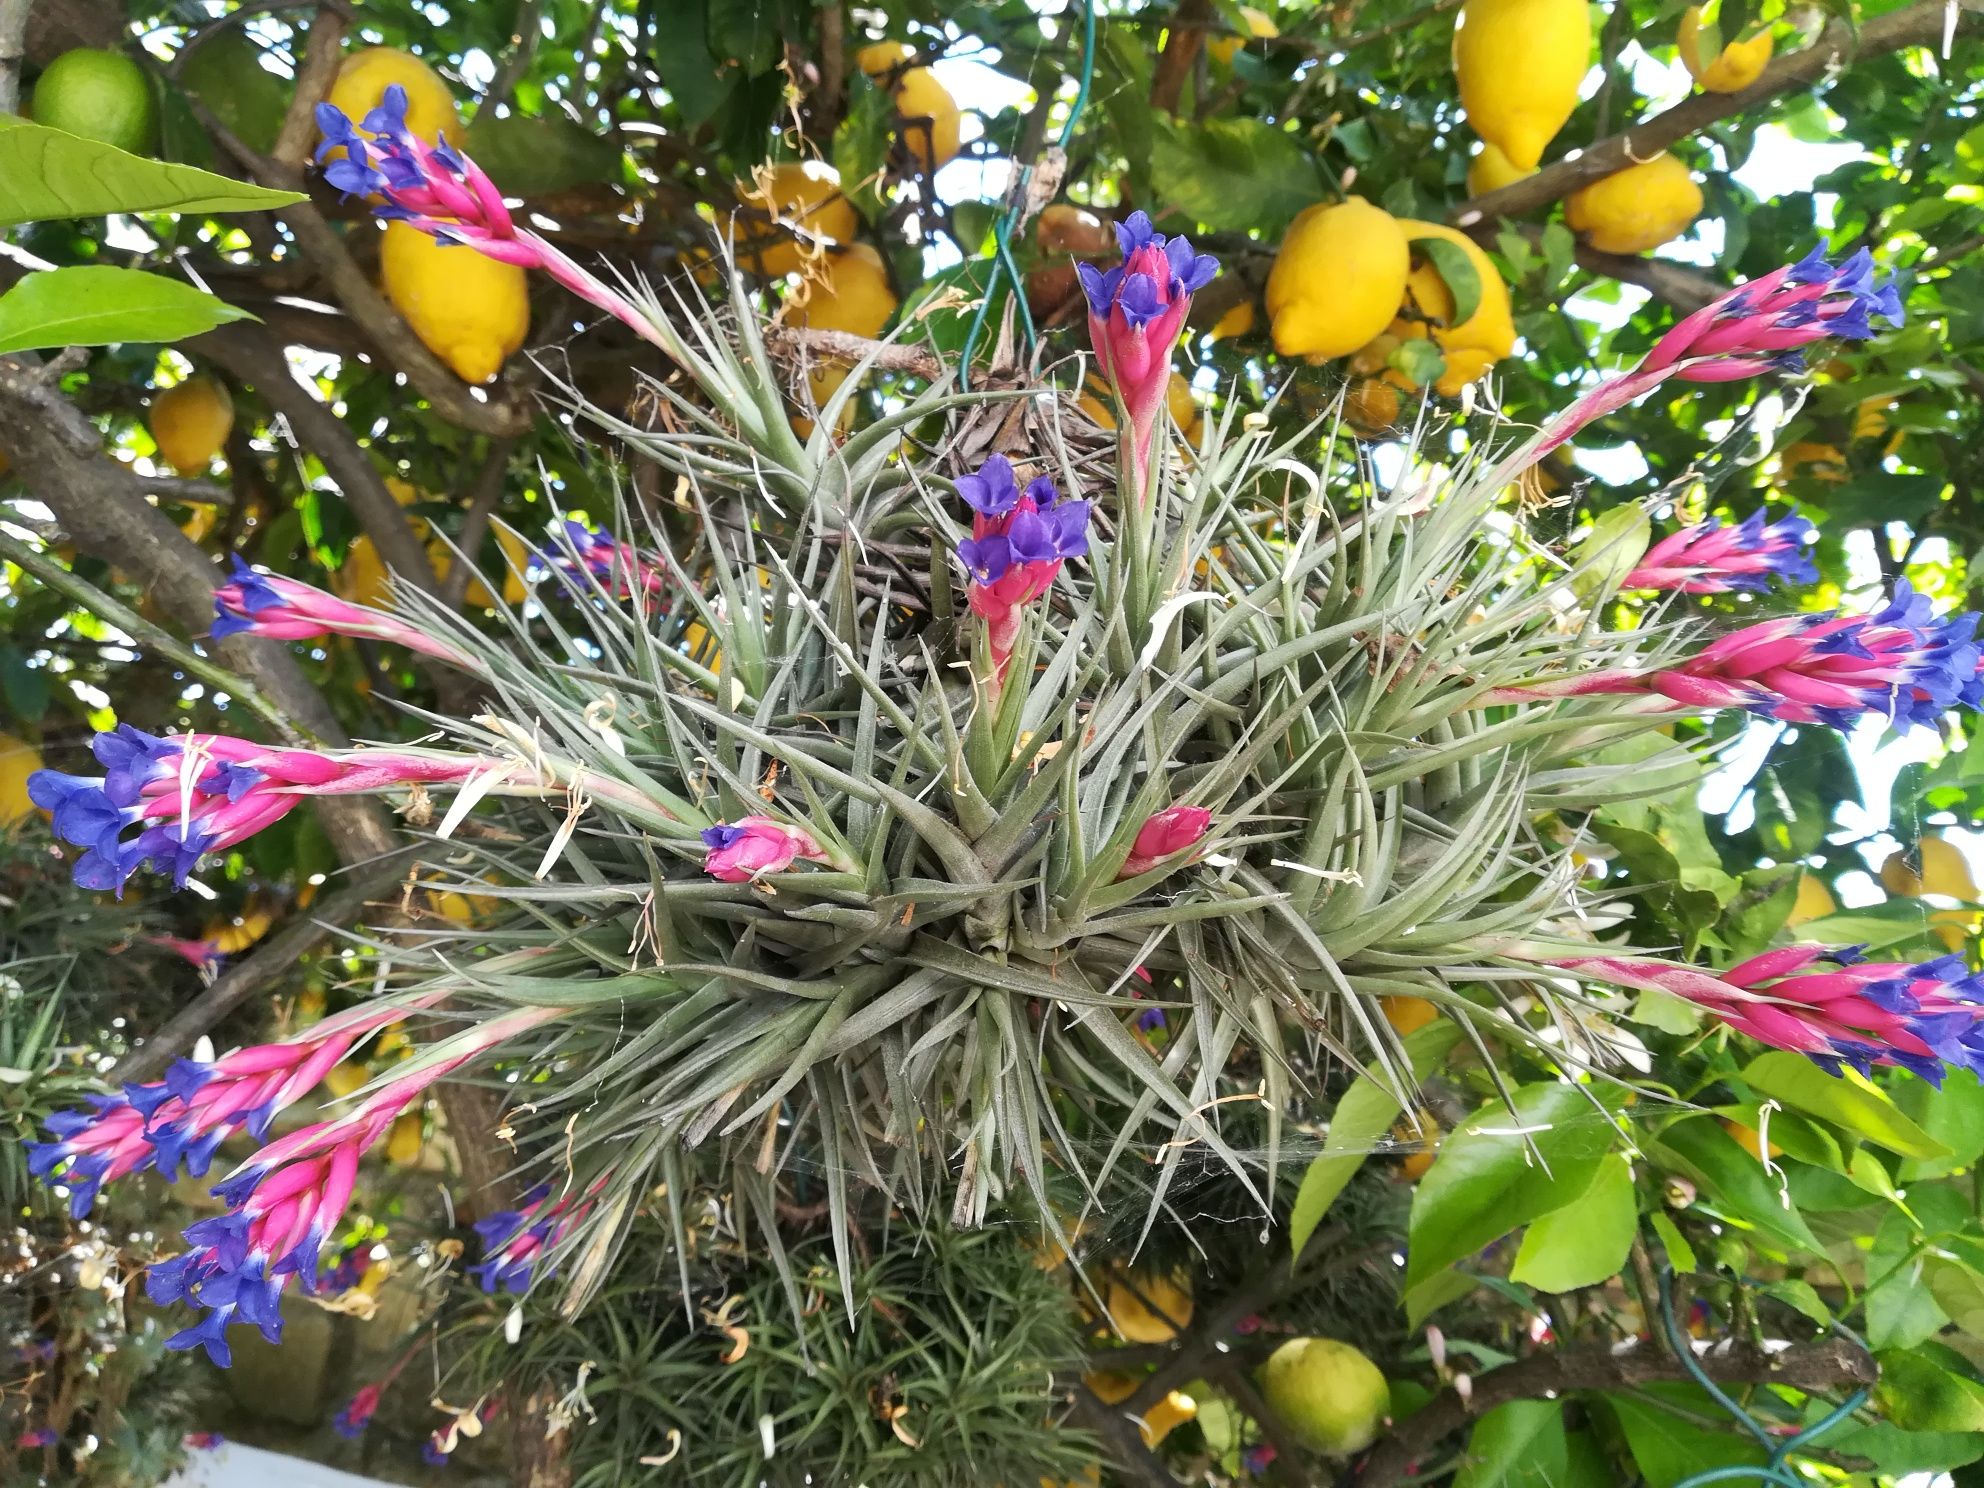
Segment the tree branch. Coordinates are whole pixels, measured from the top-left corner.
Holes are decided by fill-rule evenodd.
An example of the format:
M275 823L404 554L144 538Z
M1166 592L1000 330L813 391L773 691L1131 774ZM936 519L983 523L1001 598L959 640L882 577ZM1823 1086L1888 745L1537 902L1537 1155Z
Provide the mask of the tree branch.
M47 370L28 359L0 357L0 445L12 454L21 478L81 549L120 568L144 585L161 608L189 632L208 629L217 574L209 557L143 496L139 479L103 452L98 433L67 398ZM335 716L282 644L240 633L214 644L213 653L226 667L248 678L279 712L330 743L347 742ZM360 796L318 797L314 807L342 861L350 863L377 857L401 844L387 816L376 803Z
M471 487L470 503L455 540L463 556L452 567L439 589L440 597L451 608L459 608L462 604L495 510L504 495L509 457L514 448L514 440L491 440ZM500 573L492 573L497 591L502 587Z
M261 327L238 321L191 339L185 344L254 389L288 424L295 443L318 457L336 484L385 564L425 590L438 593L439 582L420 535L347 425L310 389L299 382L282 347Z
M1206 30L1215 20L1211 0L1181 0L1168 22L1169 34L1154 70L1150 101L1152 108L1167 113L1175 112L1184 84L1203 49Z
M1698 133L1722 119L1748 112L1781 95L1821 80L1838 66L1914 46L1939 43L1954 13L1956 25L1976 25L1975 0L1964 0L1965 9L1956 13L1942 0L1918 0L1915 4L1865 22L1856 38L1843 23L1833 22L1814 46L1776 58L1753 85L1736 93L1696 93L1669 109L1508 186L1461 203L1448 214L1453 225L1467 229L1484 220L1525 215L1560 200L1583 185L1650 158L1681 139Z
M326 5L319 9L310 25L302 57L298 63L295 88L272 150L272 159L282 166L300 170L308 159L317 136L314 107L327 96L342 62L342 43L348 27L348 16L342 9Z
M1493 1408L1513 1400L1547 1398L1575 1391L1615 1389L1690 1378L1681 1362L1647 1348L1616 1355L1606 1348L1582 1347L1545 1352L1474 1377L1468 1399L1448 1388L1382 1439L1359 1464L1342 1477L1339 1488L1394 1488L1411 1478L1413 1466L1441 1442ZM1766 1355L1748 1349L1699 1358L1702 1369L1719 1384L1774 1384L1810 1392L1871 1385L1879 1375L1873 1358L1856 1343L1835 1336Z
M12 114L18 112L20 95L20 67L25 55L26 32L34 0L0 0L0 113Z
M481 108L493 110L495 106L508 103L517 84L530 66L542 36L541 14L543 0L520 0L515 13L515 22L510 41L511 50L483 97ZM579 60L582 69L588 59L582 55Z
M229 969L160 1028L130 1051L108 1077L112 1083L152 1081L160 1077L171 1059L183 1054L224 1018L279 981L303 957L360 914L376 897L390 892L403 875L412 846L403 846L387 856L355 867L347 883L322 901L314 916L295 918L257 945L248 957Z
M873 354L877 369L905 372L931 380L941 377L946 369L942 358L925 348L900 341L887 343L841 331L795 326L774 326L767 329L767 339L774 347L794 353L806 353L849 365L857 364Z

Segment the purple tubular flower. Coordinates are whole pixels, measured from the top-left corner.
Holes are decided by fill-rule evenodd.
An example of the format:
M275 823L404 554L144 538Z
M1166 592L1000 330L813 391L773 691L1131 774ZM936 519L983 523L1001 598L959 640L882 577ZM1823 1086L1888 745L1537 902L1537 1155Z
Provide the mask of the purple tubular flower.
M584 571L594 577L609 593L620 599L636 593L655 594L665 585L666 569L633 546L586 527L583 523L568 519L562 524L573 554L555 550L543 552L540 556L545 566L556 572Z
M1147 460L1152 432L1165 403L1173 350L1190 308L1192 295L1215 277L1220 266L1213 256L1197 253L1186 238L1155 233L1148 215L1138 210L1116 228L1124 263L1104 271L1085 263L1076 266L1087 300L1092 347L1126 414L1139 468Z
M973 536L960 542L957 551L970 576L969 598L971 610L986 621L996 671L1001 680L1019 631L1019 607L1042 595L1051 585L1065 560L1086 555L1090 502L1061 498L1051 478L1035 477L1021 491L1011 461L994 454L975 473L958 477L954 485L973 512Z
M1801 348L1823 339L1868 339L1876 334L1875 320L1901 324L1904 309L1894 285L1874 281L1871 255L1862 248L1834 268L1816 248L1802 260L1739 286L1674 325L1639 366L1594 388L1549 424L1530 456L1536 459L1574 436L1580 428L1644 395L1670 377L1705 382L1737 380L1769 371L1799 372L1804 366Z
M1683 529L1656 543L1621 583L1624 589L1675 590L1691 594L1714 594L1733 590L1764 591L1773 577L1792 584L1815 583L1819 575L1806 546L1817 530L1802 516L1792 515L1768 524L1761 508L1733 527L1713 518Z
M441 242L465 245L492 259L546 272L579 297L615 316L649 341L657 340L654 329L626 297L611 289L542 236L516 223L487 174L442 138L430 143L413 134L406 125L407 95L397 83L387 88L380 104L356 124L334 105L320 102L315 113L323 139L317 160L341 152L341 157L325 167L325 180L347 195L383 198L373 211L382 218L403 221Z
M1553 965L1613 985L1663 991L1690 1001L1749 1036L1772 1047L1803 1053L1835 1074L1848 1065L1865 1073L1878 1065L1903 1067L1939 1086L1949 1066L1984 1072L1984 980L1957 954L1918 964L1865 962L1854 949L1796 946L1765 952L1721 973L1639 957L1598 955L1555 961Z
M231 578L215 590L216 620L209 634L216 639L243 632L284 640L314 639L329 634L390 641L465 669L475 665L465 654L391 614L346 602L313 586L289 578L261 574L233 554Z
M524 1293L538 1276L545 1255L585 1219L607 1179L601 1178L576 1202L569 1198L550 1199L550 1184L539 1184L526 1194L519 1209L498 1211L473 1225L483 1245L484 1260L469 1269L485 1293Z
M374 1383L361 1388L338 1412L332 1424L338 1435L348 1440L356 1439L363 1434L380 1405L382 1384Z
M1710 709L1741 707L1759 715L1791 723L1821 723L1846 731L1866 717L1886 717L1898 730L1933 726L1953 706L1984 707L1984 657L1975 638L1979 616L1973 611L1938 617L1926 599L1901 580L1890 603L1867 615L1798 615L1768 620L1728 633L1677 665L1649 672L1605 671L1498 689L1487 698L1491 703L1598 694L1655 694L1687 707Z

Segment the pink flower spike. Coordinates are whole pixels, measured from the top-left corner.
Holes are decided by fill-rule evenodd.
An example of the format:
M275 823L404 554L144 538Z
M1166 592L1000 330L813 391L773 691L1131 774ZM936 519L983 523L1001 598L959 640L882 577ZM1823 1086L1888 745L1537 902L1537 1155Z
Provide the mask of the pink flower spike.
M322 590L293 579L259 573L235 555L231 580L215 590L216 619L210 634L215 639L242 632L286 640L315 639L329 634L391 642L465 670L476 670L474 659L392 614L345 602Z
M1167 859L1196 846L1207 834L1213 814L1206 807L1175 805L1155 813L1145 821L1134 840L1131 850L1117 876L1118 881L1147 873Z
M825 862L826 855L810 835L765 816L746 817L734 824L719 824L703 830L700 834L707 848L703 869L713 877L726 883L747 883L767 874L785 871L798 858Z

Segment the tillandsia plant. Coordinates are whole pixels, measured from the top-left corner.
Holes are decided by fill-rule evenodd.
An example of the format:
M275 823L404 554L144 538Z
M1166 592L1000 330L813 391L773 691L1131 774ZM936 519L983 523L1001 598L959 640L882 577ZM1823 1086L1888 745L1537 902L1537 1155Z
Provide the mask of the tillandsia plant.
M1116 463L1080 458L1046 382L967 393L942 376L842 441L831 404L803 443L790 432L752 293L734 273L728 304L605 282L515 222L472 160L408 132L393 91L363 122L325 114L336 184L461 251L539 267L673 357L684 376L652 390L676 421L662 434L581 410L673 478L701 533L682 547L630 509L610 535L560 525L498 637L410 590L390 617L242 572L220 594L223 623L277 637L344 633L404 642L467 674L479 711L424 719L437 736L416 748L272 749L221 736L104 735L101 779L44 775L37 784L89 887L114 888L147 866L178 881L312 792L365 790L417 802L460 886L512 907L501 928L438 932L402 952L381 1009L459 1024L343 1114L273 1141L215 1187L228 1212L197 1224L154 1290L209 1312L178 1340L224 1357L230 1319L270 1326L288 1278L309 1285L364 1148L433 1079L495 1064L524 1093L509 1121L545 1180L521 1209L485 1220L477 1275L493 1293L561 1279L571 1309L609 1285L617 1249L645 1211L666 1214L689 1292L692 1175L716 1172L779 1256L779 1184L795 1174L820 1184L844 1305L856 1307L856 1210L876 1193L922 1220L977 1226L1024 1192L1058 1244L1127 1184L1154 1225L1186 1163L1219 1162L1269 1215L1311 1072L1337 1061L1407 1103L1420 1062L1380 1007L1415 998L1494 1069L1516 1049L1613 1136L1622 1080L1613 988L1669 991L1737 1032L1838 1067L1978 1065L1974 982L1947 964L1821 970L1803 948L1719 971L1609 940L1617 906L1583 878L1567 822L1696 780L1702 759L1661 732L1680 714L1732 710L1838 727L1872 716L1913 727L1984 695L1972 625L1905 591L1849 615L1769 618L1716 637L1711 619L1679 608L1609 625L1621 590L1711 592L1807 578L1796 521L1692 533L1650 552L1561 554L1530 532L1511 483L1579 426L1664 380L1767 373L1818 335L1861 335L1894 305L1859 264L1800 263L1690 318L1646 362L1528 437L1502 430L1445 462L1412 449L1387 484L1230 412L1185 451L1160 407L1181 305L1218 266L1132 220L1122 266L1089 279L1095 352L1126 414ZM38 1162L75 1191L245 1129L379 1010L282 1045L238 1052L66 1122Z

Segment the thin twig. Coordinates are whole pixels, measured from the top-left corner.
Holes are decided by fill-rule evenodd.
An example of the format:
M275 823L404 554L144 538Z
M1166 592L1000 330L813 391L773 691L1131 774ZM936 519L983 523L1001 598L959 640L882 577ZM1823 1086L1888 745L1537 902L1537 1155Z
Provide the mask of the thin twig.
M288 970L381 895L389 895L405 871L407 855L417 850L410 846L390 856L352 868L348 882L324 898L314 915L298 917L261 942L248 957L229 969L122 1060L109 1077L114 1082L157 1079L169 1061L189 1051L198 1039L248 1000L280 980Z
M509 458L515 446L515 440L499 439L490 441L482 463L471 486L471 499L455 541L463 554L440 584L439 596L449 608L459 608L466 594L478 553L481 549L495 510L504 495Z
M223 692L287 736L313 738L307 731L267 697L252 682L202 656L159 627L34 548L0 530L0 555L45 585L169 660L192 676Z
M517 85L530 66L542 37L542 0L520 0L516 10L509 53L482 100L481 108L492 110L498 105L508 103ZM588 59L581 55L579 62L581 70Z
M1960 28L1975 28L1979 16L1969 9L1954 11L1942 0L1918 0L1913 6L1868 20L1855 35L1844 23L1834 22L1814 46L1776 58L1752 86L1733 93L1697 93L1673 107L1508 186L1461 203L1449 213L1448 220L1461 229L1499 217L1520 217L1556 202L1587 183L1649 159L1683 138L1698 134L1720 120L1749 112L1784 94L1820 81L1838 67L1913 46L1939 43L1949 22Z

